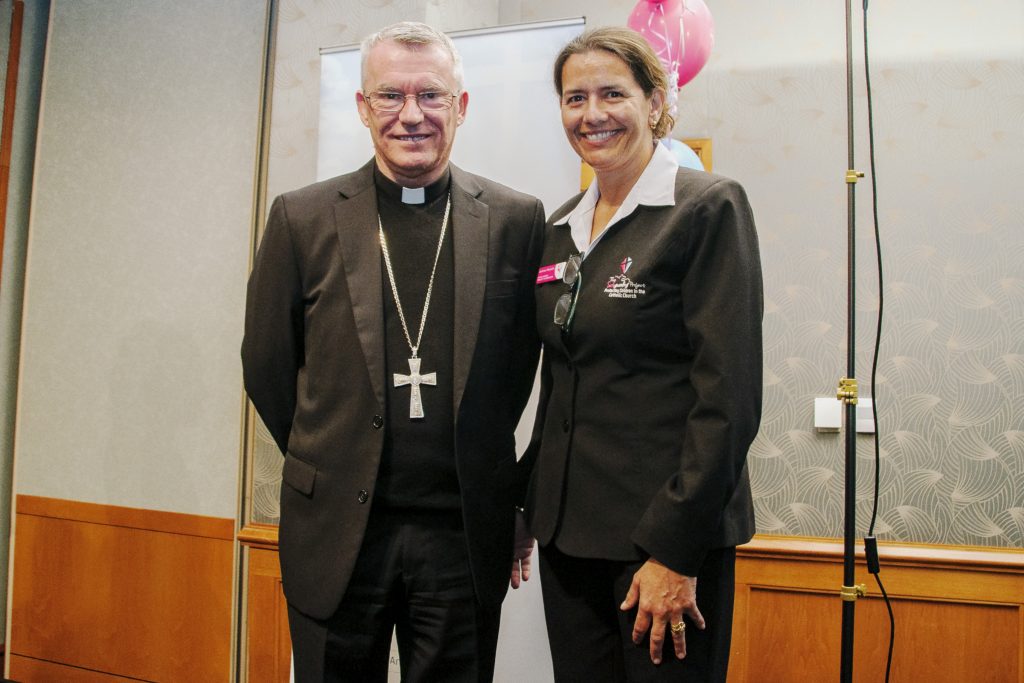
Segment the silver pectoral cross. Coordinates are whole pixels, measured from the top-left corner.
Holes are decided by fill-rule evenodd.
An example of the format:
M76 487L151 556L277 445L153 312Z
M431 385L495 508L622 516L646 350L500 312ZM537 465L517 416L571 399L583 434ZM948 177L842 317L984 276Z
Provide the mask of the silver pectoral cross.
M416 357L409 358L410 374L402 375L394 372L394 387L411 385L410 408L410 419L419 419L424 417L420 385L436 386L436 371L421 376L420 371L421 359Z

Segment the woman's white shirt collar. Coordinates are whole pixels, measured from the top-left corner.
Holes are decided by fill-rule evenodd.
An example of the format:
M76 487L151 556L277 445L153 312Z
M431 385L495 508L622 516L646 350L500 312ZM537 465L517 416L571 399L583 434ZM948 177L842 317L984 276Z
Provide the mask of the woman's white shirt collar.
M664 145L657 143L652 157L645 169L632 188L619 208L599 235L590 242L590 236L594 213L599 198L598 183L594 180L576 207L564 217L554 223L554 225L569 225L572 238L578 250L586 256L600 240L612 225L630 215L639 205L652 206L675 206L674 194L676 173L679 167L675 156Z

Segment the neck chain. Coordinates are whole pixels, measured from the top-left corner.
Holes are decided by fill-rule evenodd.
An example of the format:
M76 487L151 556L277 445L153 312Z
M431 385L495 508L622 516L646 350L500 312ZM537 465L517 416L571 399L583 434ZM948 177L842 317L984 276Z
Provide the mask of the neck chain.
M411 385L410 410L410 419L420 419L424 417L420 385L436 386L436 372L420 374L421 359L418 355L429 307L435 275L449 218L451 203L449 194L446 202L445 211L432 270L430 275L419 328L415 344L412 340L401 303L381 220L378 212L379 238L387 272L399 317L406 340L412 354L408 360L411 372L407 375L394 373L394 387Z

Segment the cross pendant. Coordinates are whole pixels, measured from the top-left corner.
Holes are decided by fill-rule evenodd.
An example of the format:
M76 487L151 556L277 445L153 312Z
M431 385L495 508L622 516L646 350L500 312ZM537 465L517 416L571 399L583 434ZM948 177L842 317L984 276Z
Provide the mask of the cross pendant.
M414 357L409 359L410 373L406 376L394 372L394 387L411 385L410 408L410 419L422 419L424 415L420 385L436 386L436 372L420 375L421 358Z

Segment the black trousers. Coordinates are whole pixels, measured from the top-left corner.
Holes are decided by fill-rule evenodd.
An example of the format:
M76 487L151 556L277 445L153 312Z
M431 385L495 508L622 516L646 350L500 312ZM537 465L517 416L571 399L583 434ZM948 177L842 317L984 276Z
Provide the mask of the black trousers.
M625 613L619 609L635 573L643 563L577 558L566 555L552 544L540 549L540 569L545 615L556 683L631 683L668 681L694 683L725 683L730 649L735 575L735 548L714 550L708 556L698 575L697 604L706 622L706 630L700 631L687 619L687 657L682 660L676 659L671 637L667 636L661 664L656 666L650 660L649 643L646 638L639 646L632 643L632 632L637 609Z
M396 513L392 511L373 512L350 584L336 612L327 620L316 620L289 606L289 620L297 683L310 683L351 681L360 683L387 682L391 639L396 633L403 681L411 683L434 681L478 683L492 680L500 617L500 605L481 606L476 601L467 553L466 540L459 512Z

